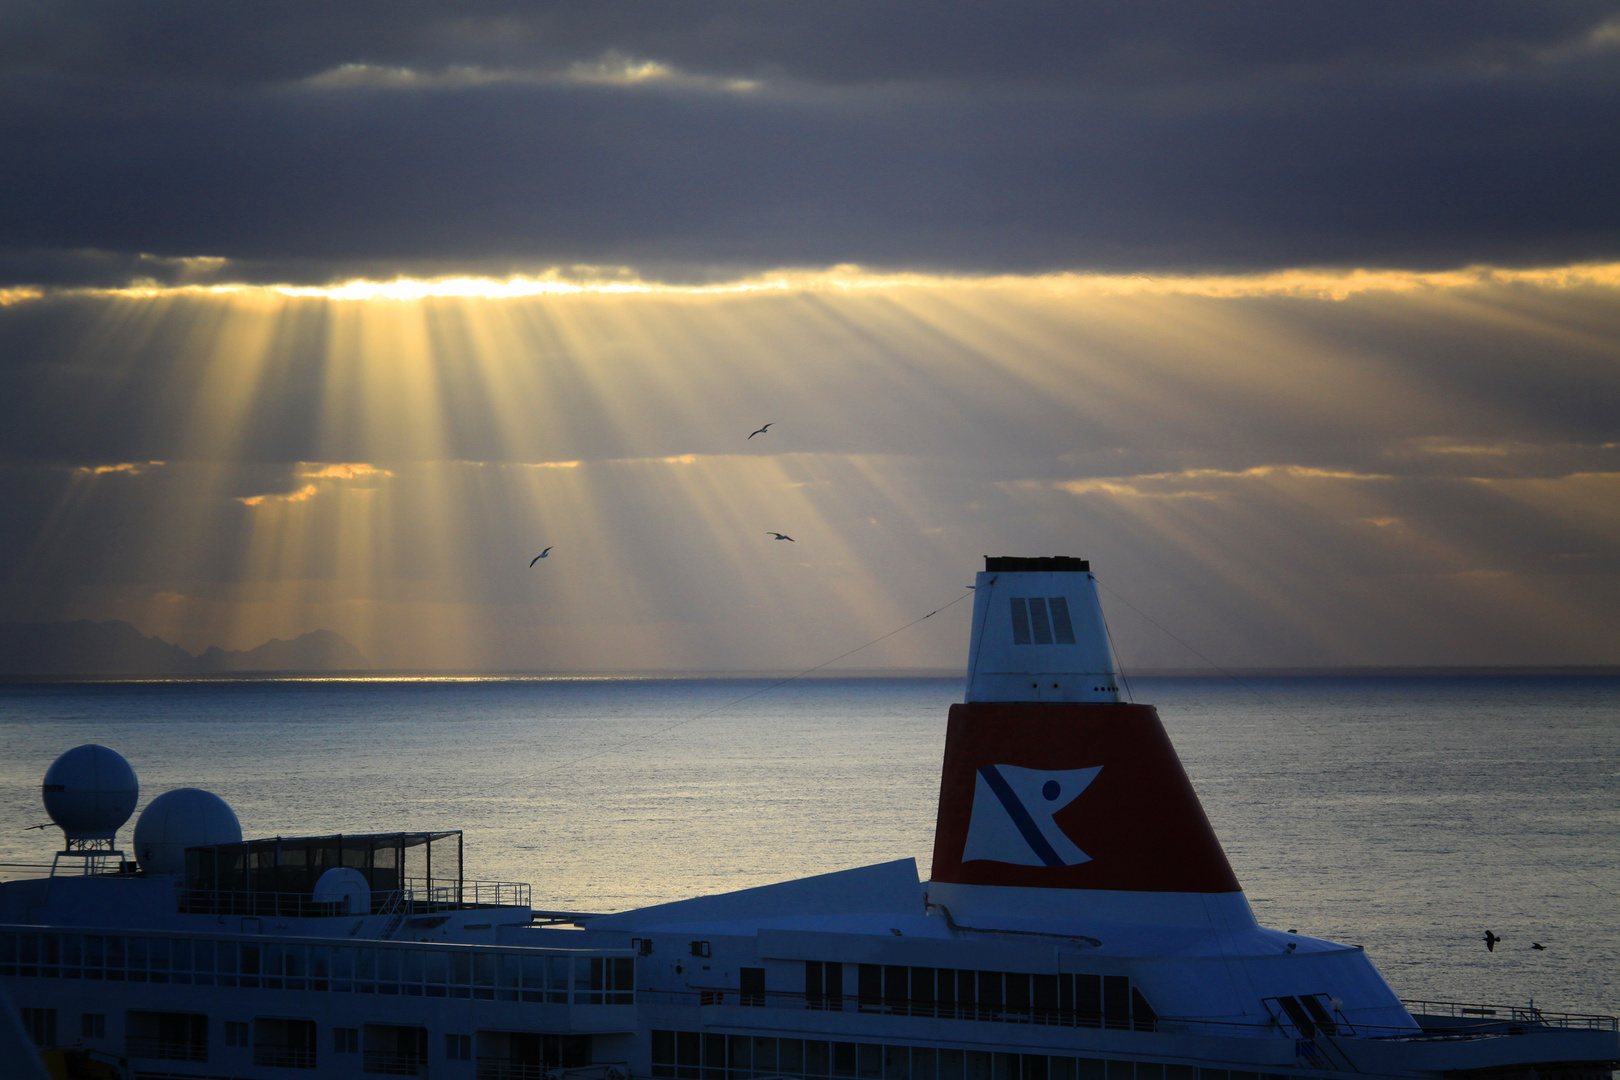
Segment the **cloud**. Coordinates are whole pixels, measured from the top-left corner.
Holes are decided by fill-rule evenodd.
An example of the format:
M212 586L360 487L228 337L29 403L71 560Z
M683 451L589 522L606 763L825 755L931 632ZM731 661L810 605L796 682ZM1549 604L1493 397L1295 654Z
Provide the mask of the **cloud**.
M824 269L780 269L733 279L702 283L666 282L631 276L625 268L555 267L535 276L515 275L503 279L456 277L383 281L353 280L329 285L257 284L223 281L210 284L163 284L141 279L127 286L19 290L14 303L65 296L101 298L270 297L316 298L342 302L387 300L410 302L441 298L500 299L583 296L717 297L726 295L967 290L1039 290L1053 295L1077 297L1179 296L1221 299L1283 297L1338 301L1369 294L1396 295L1453 292L1503 286L1522 286L1534 289L1614 289L1620 286L1620 262L1551 267L1509 268L1482 265L1436 272L1345 270L1309 268L1247 274L1160 276L1074 273L982 276L882 272L848 264Z
M1393 480L1392 476L1385 474L1371 474L1298 465L1263 465L1240 470L1205 468L1188 469L1172 473L1158 473L1124 477L1103 477L1058 481L1054 486L1072 495L1102 494L1131 498L1185 498L1218 499L1233 481L1318 480L1337 480L1363 482Z
M432 276L500 277L520 264L632 266L644 280L731 280L773 268L839 265L970 275L1080 271L1200 277L1305 266L1416 269L1612 262L1620 255L1620 213L1609 195L1620 161L1613 5L1368 6L1032 5L1015 12L948 5L834 5L816 10L725 3L682 14L614 4L445 10L297 12L234 4L193 22L174 10L142 19L116 8L17 5L0 18L0 209L0 285L103 284L114 260L163 284L212 269L134 266L141 257L227 259L244 280L310 285L437 266Z
M305 465L297 472L298 476L313 479L354 479L359 477L376 476L392 477L392 472L367 463L333 463L316 466Z
M309 483L296 490L284 493L264 494L242 497L237 500L246 506L255 507L266 504L305 502L315 497L321 490L317 484Z
M376 477L393 477L395 472L367 463L352 462L348 463L301 463L291 471L295 478L311 481L288 491L263 493L237 497L236 501L246 506L253 507L269 504L281 504L306 502L333 488L332 481L348 481Z
M375 90L394 91L436 91L507 84L539 86L576 85L669 90L747 92L759 88L758 80L691 75L667 63L650 59L641 59L610 49L591 61L575 61L555 70L488 68L476 65L454 65L435 70L418 70L407 67L348 62L299 80L298 85L321 91Z
M163 466L166 462L160 461L150 461L146 462L125 462L113 464L102 464L77 467L74 471L76 475L91 476L99 476L109 474L118 474L139 475L151 468Z

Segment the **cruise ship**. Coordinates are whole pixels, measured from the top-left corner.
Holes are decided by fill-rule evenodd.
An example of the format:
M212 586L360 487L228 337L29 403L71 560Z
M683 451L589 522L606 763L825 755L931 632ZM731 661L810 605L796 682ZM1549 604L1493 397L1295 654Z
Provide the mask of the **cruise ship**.
M1260 926L1153 707L1126 701L1088 562L1073 557L995 557L977 577L964 698L949 711L930 879L909 858L613 914L537 908L526 885L466 880L459 831L245 839L230 807L206 791L184 788L152 799L136 822L130 859L116 839L138 803L138 782L123 757L99 745L68 749L44 777L44 802L65 839L50 876L0 885L0 1075L151 1080L413 1076L449 1080L1253 1080L1609 1080L1620 1054L1616 1018L1513 1007L1400 1000L1361 948Z

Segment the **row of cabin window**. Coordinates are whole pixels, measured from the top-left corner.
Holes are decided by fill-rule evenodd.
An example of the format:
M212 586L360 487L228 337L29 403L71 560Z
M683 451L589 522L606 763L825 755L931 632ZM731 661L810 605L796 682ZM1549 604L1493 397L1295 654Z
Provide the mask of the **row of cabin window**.
M866 1043L840 1042L654 1030L651 1037L652 1076L680 1080L746 1080L751 1077L831 1077L858 1080L1304 1080L1297 1077L1252 1072L1200 1069L1184 1065Z
M445 1033L443 1037L446 1060L473 1060L475 1047L478 1060L537 1069L590 1065L590 1036L480 1030L476 1035ZM318 1028L313 1019L258 1017L251 1021L223 1021L223 1041L226 1048L252 1048L254 1065L314 1070L318 1057ZM203 1014L129 1010L125 1016L125 1054L144 1059L207 1062L209 1047L209 1018ZM393 1025L368 1025L362 1028L332 1027L333 1054L363 1054L363 1071L387 1073L395 1065L426 1065L430 1035L425 1027ZM22 1023L36 1047L58 1048L57 1009L20 1008ZM83 1013L81 1017L82 1039L105 1038L105 1014Z
M0 933L0 975L76 979L452 997L566 1004L633 1004L633 958L535 956L488 952L265 943L4 931Z
M1034 974L884 965L859 964L857 968L854 1007L863 1012L960 1019L1150 1030L1156 1025L1156 1013L1127 977L1078 974ZM804 1002L807 1008L838 1011L845 1007L843 963L806 961ZM764 1004L763 993L752 995L745 980L742 1004Z

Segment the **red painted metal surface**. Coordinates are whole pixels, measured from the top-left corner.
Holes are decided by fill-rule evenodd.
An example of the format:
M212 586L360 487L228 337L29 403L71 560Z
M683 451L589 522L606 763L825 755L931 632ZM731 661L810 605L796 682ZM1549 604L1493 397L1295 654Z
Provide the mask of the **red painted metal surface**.
M1160 892L1223 893L1241 889L1154 708L1145 705L1070 703L977 703L953 705L950 711L932 873L934 881L981 885ZM987 858L963 859L978 797L982 821L994 816L1001 835L1017 838L1014 819L1021 816L1007 785L980 772L988 766L1005 766L1027 778L1023 770L1062 771L1100 768L1079 793L1045 816L1045 828L1053 825L1089 859L1070 865L1042 865L1038 838L1030 846L1035 855L1005 843L1001 849L1033 866ZM1043 806L1031 805L1034 820L1023 817L1025 833L1041 819ZM1023 804L1039 803L1039 796L1024 795Z

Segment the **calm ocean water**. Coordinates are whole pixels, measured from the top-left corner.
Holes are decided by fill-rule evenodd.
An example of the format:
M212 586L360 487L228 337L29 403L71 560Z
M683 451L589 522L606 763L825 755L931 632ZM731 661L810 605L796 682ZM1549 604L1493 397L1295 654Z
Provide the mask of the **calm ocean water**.
M57 753L87 741L112 746L130 760L142 783L142 803L175 786L205 787L232 803L248 836L419 829L465 829L469 877L532 882L536 907L605 911L910 856L927 875L947 708L962 692L957 679L805 679L727 706L770 685L766 680L567 680L0 685L0 862L48 861L54 834L21 830L42 820L39 781ZM1620 678L1305 678L1296 680L1136 680L1135 700L1156 704L1262 924L1364 945L1402 997L1538 1004L1565 1011L1620 1011ZM1479 940L1488 927L1505 939L1492 955Z

